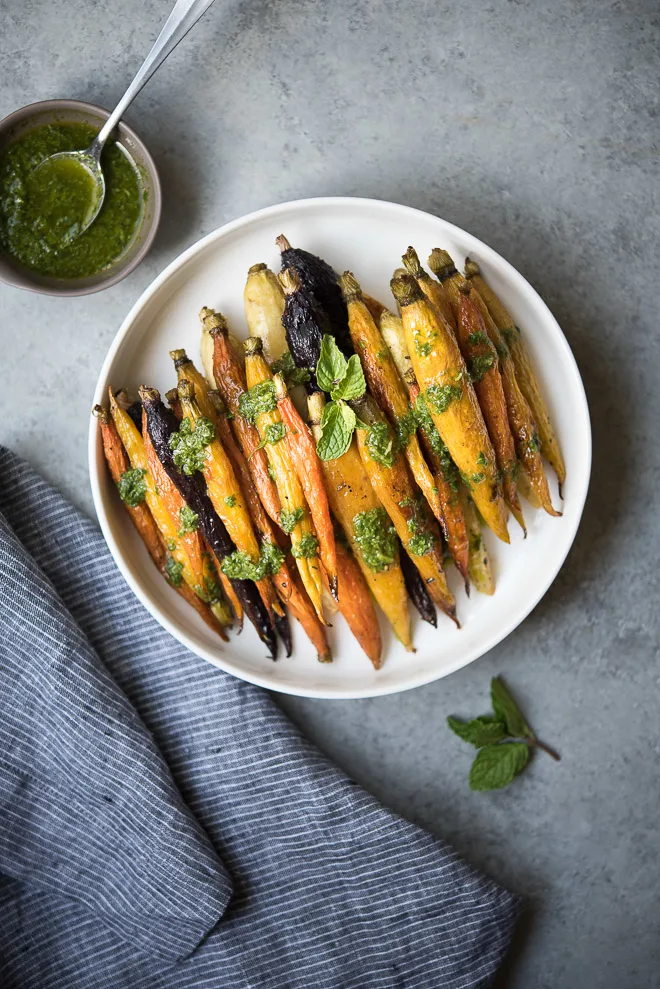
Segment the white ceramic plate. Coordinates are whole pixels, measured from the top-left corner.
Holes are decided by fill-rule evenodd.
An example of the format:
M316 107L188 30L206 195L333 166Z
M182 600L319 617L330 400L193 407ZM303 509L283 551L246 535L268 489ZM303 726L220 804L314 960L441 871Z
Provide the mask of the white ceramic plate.
M104 403L108 384L134 391L141 382L167 391L176 381L168 350L185 346L189 356L199 363L199 309L205 304L225 312L235 335L245 337L242 294L248 267L261 260L280 270L275 237L284 232L292 244L321 255L339 271L353 270L365 291L390 304L389 279L407 245L414 244L423 260L434 246L447 248L460 268L467 254L481 262L485 275L523 329L545 392L567 464L563 518L555 519L525 506L529 534L526 541L512 519L510 547L486 536L497 572L497 592L491 599L474 592L468 600L450 567L450 581L456 592L461 631L440 614L436 630L414 617L415 654L406 653L383 622L384 665L375 672L339 615L330 634L334 663L320 665L304 633L294 622L294 656L272 662L248 621L243 632L224 645L156 572L129 521L107 474L95 421L90 426L89 449L91 485L100 525L117 565L141 602L166 629L200 657L239 677L265 687L292 694L330 698L366 697L404 690L438 679L478 658L508 635L533 609L555 578L573 542L586 498L590 472L591 440L589 417L583 385L568 343L546 305L521 275L491 249L458 228L438 218L404 206L379 201L345 198L326 198L287 203L256 212L216 230L183 253L147 289L124 321L102 367L94 401ZM552 482L553 499L559 504L556 489Z

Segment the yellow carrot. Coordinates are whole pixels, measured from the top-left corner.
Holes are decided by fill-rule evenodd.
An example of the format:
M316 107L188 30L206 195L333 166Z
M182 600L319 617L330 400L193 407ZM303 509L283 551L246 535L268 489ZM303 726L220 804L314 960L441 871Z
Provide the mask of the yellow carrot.
M332 512L341 526L372 593L391 625L397 637L408 650L412 650L410 620L404 580L399 560L399 547L395 532L365 473L354 438L346 453L334 460L321 461L327 494ZM307 398L314 439L318 441L321 436L320 422L325 402L322 393L316 392Z
M474 498L488 525L505 542L509 542L507 527L507 510L498 480L495 453L471 382L455 337L432 303L424 296L415 279L407 273L392 279L391 287L400 306L407 346L412 360L414 370L430 414L452 458L472 492Z
M233 416L231 427L247 462L262 503L270 518L277 524L281 508L276 487L269 474L268 467L268 459L264 450L260 448L259 435L254 425L247 420L240 412L240 401L246 390L245 370L229 341L227 323L223 315L205 307L199 312L204 329L208 332L214 341L213 365L214 379L223 399Z
M437 309L449 329L456 333L457 327L457 318L443 284L426 272L422 266L416 251L410 246L402 258L405 268L415 279L424 294Z
M471 295L481 314L489 336L497 351L511 430L513 435L518 458L529 475L531 482L544 510L552 516L562 515L552 505L540 451L540 440L531 410L519 386L508 347L476 288ZM434 249L429 258L429 265L438 279L443 282L455 313L459 313L462 286L466 280L456 269L450 255L445 251ZM489 521L475 495L475 500L484 518Z
M215 434L215 426L202 414L192 382L181 378L177 388L184 418L183 423L189 422L193 434L206 427L210 438L202 448L203 465L202 470L210 500L216 512L224 524L230 537L239 551L245 553L253 563L257 563L260 556L260 549L240 485L224 448ZM269 579L266 577L256 582L263 601L271 615L273 609L281 613L281 608L275 599L274 590ZM215 410L206 395L211 411L215 419ZM175 463L177 454L175 449Z
M126 410L119 406L111 387L109 393L110 411L132 467L144 471L145 501L152 515L170 555L167 566L170 582L179 587L182 579L200 599L208 602L214 615L222 625L230 625L232 621L228 607L218 590L215 570L210 563L209 556L195 545L191 548L179 533L178 513L180 506L176 507L173 512L168 508L164 492L154 476L154 465L158 470L159 464L156 457L150 464L147 449L142 435ZM164 475L162 487L170 485L169 479Z
M359 284L350 272L345 272L340 279L340 287L347 307L350 333L355 350L359 357L369 389L380 406L388 415L396 430L398 443L403 451L414 479L422 491L435 517L443 524L444 518L437 486L422 453L417 435L415 416L410 404L407 390L388 347L364 302Z
M287 444L283 442L286 430L277 404L272 374L261 352L261 341L257 338L251 338L244 343L246 359L245 366L248 392L240 407L243 414L253 420L265 449L282 507L278 523L291 536L292 550L301 579L319 617L324 622L321 597L322 581L318 558L318 540L314 532L307 503L299 480L292 463Z
M286 429L286 441L290 458L299 480L309 507L314 527L319 540L320 556L329 584L332 596L337 598L337 563L334 533L327 496L324 485L321 464L316 452L316 447L309 430L294 405L282 378L279 374L274 377L275 390L279 411Z
M389 516L406 551L423 578L434 602L457 624L455 602L446 580L442 565L441 537L434 520L428 516L420 499L402 454L397 452L394 435L371 396L366 395L352 403L358 419L356 434L359 453L367 475L376 495Z
M560 491L566 476L565 464L547 406L521 331L515 324L511 315L494 291L482 277L479 264L467 257L465 267L465 276L474 286L509 348L519 386L528 403L537 427L541 444L541 451L554 469L559 483Z

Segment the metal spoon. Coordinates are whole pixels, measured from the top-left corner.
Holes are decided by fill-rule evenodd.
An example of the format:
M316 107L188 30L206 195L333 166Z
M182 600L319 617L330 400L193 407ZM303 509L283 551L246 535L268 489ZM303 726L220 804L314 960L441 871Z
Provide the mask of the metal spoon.
M213 0L178 0L149 53L121 99L89 147L84 150L58 153L47 158L39 164L38 169L56 160L67 159L85 168L93 180L95 192L91 197L88 213L72 229L72 233L65 242L69 242L86 230L96 218L101 208L105 195L105 181L100 161L104 145L129 105L158 68L210 6Z

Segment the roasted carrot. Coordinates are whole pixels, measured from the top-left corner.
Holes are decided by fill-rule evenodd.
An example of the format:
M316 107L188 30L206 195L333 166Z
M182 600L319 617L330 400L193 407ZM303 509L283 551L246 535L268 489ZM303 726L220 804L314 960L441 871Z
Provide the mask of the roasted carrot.
M244 614L242 605L236 594L229 578L224 574L218 565L218 575L224 591L231 605L237 620L237 633L241 632L243 625L243 618ZM170 407L178 420L183 420L183 413L177 389L173 388L168 391L165 396L168 402Z
M457 316L453 309L449 298L442 283L428 274L422 266L416 251L411 245L402 258L405 268L417 282L423 293L436 308L443 318L449 328L455 333L457 329Z
M228 339L227 322L221 314L205 307L200 311L200 317L205 328L210 334L214 341L213 367L215 380L222 397L233 417L231 421L232 430L247 461L254 483L263 505L269 516L274 522L278 523L281 507L276 487L270 476L268 459L264 449L260 448L260 439L256 428L240 413L239 402L247 387L244 367L240 363Z
M327 496L324 485L321 463L316 452L316 446L309 429L303 421L287 391L283 378L278 374L273 377L278 408L286 430L285 440L287 444L289 455L306 499L319 542L320 556L333 598L337 599L337 569L336 550L334 533Z
M462 496L465 517L469 535L469 569L470 577L475 588L481 593L491 596L495 593L495 580L488 551L483 539L480 522L476 507L469 494L463 489Z
M282 317L285 306L284 293L277 276L265 264L261 263L252 266L249 270L244 291L244 308L247 325L250 336L262 338L266 358L269 364L281 357L288 348Z
M514 366L517 381L535 419L541 443L541 451L555 471L559 484L560 492L566 476L565 464L551 420L548 409L521 331L515 324L511 315L494 291L482 277L479 264L467 257L465 265L465 276L474 286L487 308L493 320L508 346Z
M141 468L132 469L126 452L113 419L102 405L95 405L93 411L94 416L98 419L105 458L112 478L118 489L125 507L133 523L156 567L164 574L167 556L166 547L145 500L146 494L146 486ZM127 486L131 482L130 470L143 489L142 493L133 494Z
M178 589L185 583L202 601L208 602L213 613L222 626L232 625L232 619L229 609L217 587L211 582L210 589L204 586L204 578L209 574L207 569L196 569L194 560L200 560L197 554L192 560L186 547L179 535L179 525L171 515L151 470L143 438L129 413L119 405L111 388L109 388L109 400L111 415L129 459L132 468L142 471L145 484L145 502L158 528L168 553L165 565L169 582Z
M370 593L361 569L352 555L341 543L337 543L336 552L339 577L338 594L339 609L360 645L376 669L380 669L382 662L382 643L379 623ZM324 571L324 579L328 579Z
M359 284L350 272L345 272L340 279L340 287L347 307L351 340L359 357L369 389L380 406L388 415L396 430L398 444L403 451L414 479L422 491L435 517L443 524L444 519L437 487L421 451L417 434L415 416L409 401L407 390L388 347L364 302Z
M318 558L318 539L314 532L307 503L299 480L292 463L287 443L282 442L286 434L286 428L277 405L273 376L261 352L261 341L256 338L251 338L244 343L246 358L246 379L249 389L240 405L243 414L248 415L255 424L272 469L282 509L278 520L281 527L291 536L292 550L302 582L320 619L324 621L321 599L322 584Z
M356 433L358 448L366 473L378 498L389 516L404 547L422 576L435 603L458 625L454 597L448 587L442 565L441 536L434 521L424 509L423 501L419 499L404 458L396 449L395 437L380 410L371 396L367 395L351 403L358 418Z
M519 469L518 476L518 480L517 484L520 495L526 499L532 507L538 509L542 507L534 489L532 486L528 475L524 469Z
M245 612L274 660L278 647L272 617L262 600L255 581L278 567L282 554L277 547L263 545L259 563L255 566L246 554L237 550L209 497L201 470L203 466L201 456L205 440L203 435L192 436L162 402L157 390L142 386L139 390L148 434L155 454L165 475L176 489L187 508L185 519L180 509L182 530L190 530L203 538L220 570L231 580L232 586ZM187 438L184 447L186 458L181 457L181 437ZM193 469L186 474L185 466ZM199 463L193 458L195 454L199 457Z
M362 295L363 300L373 319L377 326L379 324L381 316L387 311L387 307L379 301L367 293L363 292Z
M407 552L403 552L400 556L402 573L403 573L406 591L411 602L423 620L437 628L437 613L431 597L426 588L425 582Z
M215 596L219 590L216 570L202 542L201 534L197 531L187 531L184 525L186 504L180 493L165 471L154 449L146 423L146 413L143 412L143 439L148 466L160 496L173 521L179 524L178 534L180 542L188 556L195 576L195 583L192 588L198 596L203 598Z
M479 309L489 336L497 352L511 431L513 435L518 458L529 475L532 484L542 506L547 513L554 516L562 515L552 505L540 451L540 441L531 410L518 384L513 363L508 347L478 292L473 289L473 301ZM446 251L434 249L429 258L429 265L438 279L444 284L454 312L458 314L460 306L460 287L465 281L464 277L458 272L450 256ZM491 524L478 500L475 493L475 501L487 523Z
M210 387L205 377L196 367L194 363L187 355L185 349L174 349L169 352L177 374L177 381L184 379L190 381L193 387L195 399L202 415L214 423L215 419L215 410L208 394Z
M406 341L417 380L423 392L427 407L440 434L465 481L470 487L487 523L503 541L509 542L506 523L508 515L498 480L495 455L479 404L454 335L433 305L423 294L415 279L407 273L392 280L391 287L400 305Z
M408 650L412 649L409 614L396 534L364 471L355 438L349 448L340 458L321 462L330 507L345 535L375 599L390 623L397 637ZM321 435L320 424L325 401L322 393L316 392L308 397L308 405L314 438L318 441Z
M215 425L201 413L192 382L181 378L177 389L184 417L179 435L181 442L174 452L175 463L183 469L184 473L193 473L195 464L190 465L186 447L186 439L194 439L199 431L206 430L208 438L202 449L194 454L201 467L209 497L217 514L224 524L238 551L246 554L254 564L260 559L260 549L240 485L225 451L215 434ZM273 609L281 613L280 605L276 601L273 587L268 577L255 581L265 606L272 614ZM184 459L178 464L177 455L180 451ZM209 408L215 419L215 410L209 401ZM184 436L183 427L187 424L187 430Z
M496 455L497 464L502 478L504 496L514 516L526 535L526 529L516 485L518 469L514 443L509 424L506 400L499 370L498 356L494 345L488 335L480 312L472 300L469 282L460 286L461 296L457 324L457 339L475 389Z
M425 400L420 394L420 389L411 367L405 374L411 400L420 424L421 446L432 471L442 504L444 520L443 532L452 558L465 583L466 591L469 595L468 544L466 524L459 494L460 481L458 472L428 410Z

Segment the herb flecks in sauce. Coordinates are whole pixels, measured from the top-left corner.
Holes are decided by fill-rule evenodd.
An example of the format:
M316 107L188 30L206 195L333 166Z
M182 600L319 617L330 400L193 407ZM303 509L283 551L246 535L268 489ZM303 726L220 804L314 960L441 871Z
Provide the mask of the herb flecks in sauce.
M169 439L169 445L173 452L174 463L186 474L190 475L203 470L206 457L205 448L215 437L215 428L212 422L204 417L200 417L193 426L190 419L186 417L181 421L179 430L171 435Z
M183 565L175 560L173 557L169 556L166 562L165 569L167 578L174 587L180 587L183 579Z
M364 562L373 572L377 573L387 569L395 560L397 552L397 541L396 532L383 508L375 508L356 514L353 519L353 528L356 541L360 549Z
M92 180L82 175L80 166L70 164L48 165L35 174L36 167L54 153L87 148L96 135L96 129L86 124L51 124L34 127L7 147L0 156L0 247L22 264L45 275L66 278L87 277L101 272L122 256L133 241L142 220L143 192L137 171L128 157L115 142L108 142L101 159L106 186L105 198L98 216L87 230L68 243L61 241L63 232L75 233L75 224L80 222L81 199L85 196L85 183Z
M452 402L461 400L463 394L461 385L442 385L434 384L429 386L426 392L426 398L436 413L441 414L447 411Z
M254 425L259 415L273 411L277 405L274 381L268 379L255 385L248 391L241 394L239 401L239 414Z
M144 501L146 493L146 483L144 479L147 472L144 468L134 468L127 471L121 475L117 486L120 497L128 507L136 507Z
M284 552L272 542L265 540L262 545L260 556L256 564L245 551L236 551L226 557L222 562L221 568L224 574L231 579L259 581L278 572L284 559Z
M396 458L396 450L394 437L388 425L383 420L372 424L368 429L365 443L371 457L375 462L387 468L391 468Z
M317 555L319 545L317 537L313 533L309 532L304 534L298 543L292 546L291 552L294 557L299 559L304 558L310 558Z
M279 524L285 533L290 534L296 526L302 519L304 515L304 510L302 507L298 507L290 511L286 510L281 510L279 517Z
M183 505L179 511L179 518L180 526L178 530L178 535L182 536L188 533L194 533L199 528L199 519L198 514L193 511L189 506Z

